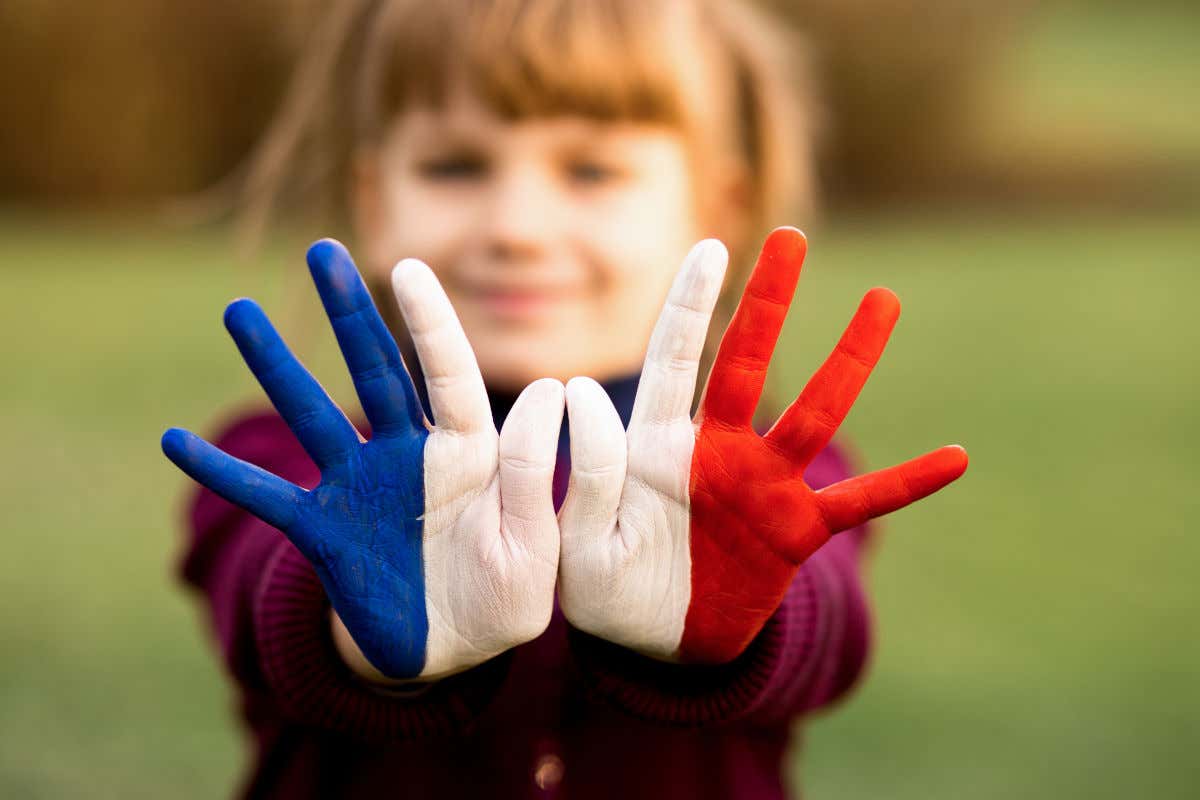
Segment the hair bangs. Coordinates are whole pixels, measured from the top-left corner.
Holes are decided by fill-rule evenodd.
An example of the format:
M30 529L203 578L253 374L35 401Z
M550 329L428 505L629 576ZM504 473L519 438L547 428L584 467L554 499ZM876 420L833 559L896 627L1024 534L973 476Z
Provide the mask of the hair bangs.
M640 3L635 0L441 0L432 4L393 0L376 30L379 71L367 99L369 126L375 130L397 112L414 105L440 107L461 83L497 114L507 119L577 115L603 120L622 120L684 125L692 114L684 91L697 80L691 71L702 68L698 58L670 44L681 40L677 29L680 3Z

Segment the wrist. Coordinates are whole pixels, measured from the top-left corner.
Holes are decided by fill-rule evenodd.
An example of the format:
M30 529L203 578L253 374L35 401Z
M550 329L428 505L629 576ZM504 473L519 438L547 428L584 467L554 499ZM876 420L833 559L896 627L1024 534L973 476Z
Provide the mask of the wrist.
M388 690L402 690L432 683L464 671L473 665L468 665L431 675L424 674L412 678L402 679L389 677L376 668L362 652L336 611L329 608L330 630L335 649L343 663L358 677L376 688Z
M390 678L378 670L365 656L335 610L329 608L330 630L335 649L344 664L358 677L370 684L384 688L395 688L411 682L406 680Z

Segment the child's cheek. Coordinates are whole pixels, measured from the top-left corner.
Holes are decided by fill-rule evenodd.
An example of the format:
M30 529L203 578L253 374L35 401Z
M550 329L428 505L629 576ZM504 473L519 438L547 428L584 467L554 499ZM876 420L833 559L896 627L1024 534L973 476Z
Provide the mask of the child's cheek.
M415 190L402 192L393 205L390 217L393 228L392 236L397 252L403 252L403 257L415 257L427 262L436 271L444 266L459 245L463 235L464 219L470 212L469 206L456 209L440 193Z

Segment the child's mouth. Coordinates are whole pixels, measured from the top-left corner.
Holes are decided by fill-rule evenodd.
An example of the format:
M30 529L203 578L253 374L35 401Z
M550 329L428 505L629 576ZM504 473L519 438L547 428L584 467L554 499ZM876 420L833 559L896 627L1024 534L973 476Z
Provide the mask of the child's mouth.
M558 289L531 289L489 288L477 290L473 294L475 300L493 317L507 321L520 322L531 322L544 319L573 298L573 293Z

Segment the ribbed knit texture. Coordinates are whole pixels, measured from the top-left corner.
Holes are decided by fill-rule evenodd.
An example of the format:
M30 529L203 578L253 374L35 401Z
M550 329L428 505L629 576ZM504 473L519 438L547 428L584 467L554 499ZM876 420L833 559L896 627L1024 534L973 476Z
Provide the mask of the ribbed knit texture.
M282 541L268 563L255 605L255 630L261 666L282 708L291 718L309 725L368 740L383 740L463 734L493 696L506 675L510 656L502 655L470 671L433 684L385 693L358 680L342 665L329 636L329 604L314 571L297 549Z
M415 796L691 798L784 797L783 763L794 719L843 695L860 674L868 654L870 618L858 576L863 529L838 535L802 567L779 609L739 659L717 668L663 664L570 628L557 609L544 635L478 667L434 684L387 693L358 680L339 660L329 633L329 605L313 570L282 534L202 489L191 506L189 550L181 568L185 580L203 592L223 659L239 688L243 717L255 740L253 763L243 790L246 797ZM320 477L282 421L272 413L242 417L217 440L222 448L308 488ZM810 484L821 487L850 474L837 451L828 448L807 472ZM635 379L607 386L624 417L631 403ZM565 439L555 480L556 502L560 502L568 467ZM494 409L499 420L508 409L502 402Z

